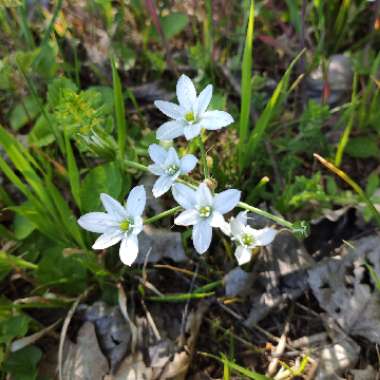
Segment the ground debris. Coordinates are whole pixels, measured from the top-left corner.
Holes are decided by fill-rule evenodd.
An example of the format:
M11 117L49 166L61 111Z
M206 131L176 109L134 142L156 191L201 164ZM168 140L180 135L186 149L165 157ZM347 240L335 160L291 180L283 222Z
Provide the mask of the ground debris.
M64 355L62 376L64 380L66 379L85 380L103 380L104 376L108 373L109 369L107 360L101 351L98 342L95 331L95 326L90 322L86 322L79 331L76 345L68 340L65 348L66 354Z
M316 267L309 270L308 281L311 288L320 305L344 330L348 334L352 336L362 336L375 343L380 344L380 293L375 288L374 279L371 278L365 265L369 263L373 265L373 269L378 276L380 275L380 238L376 236L371 236L352 242L353 248L347 248L345 255L323 261Z

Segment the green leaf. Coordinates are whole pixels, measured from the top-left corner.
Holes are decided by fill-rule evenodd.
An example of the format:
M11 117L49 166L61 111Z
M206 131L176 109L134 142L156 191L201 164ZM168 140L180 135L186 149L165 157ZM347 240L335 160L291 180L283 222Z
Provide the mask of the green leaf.
M82 207L84 212L93 211L99 209L101 206L100 197L100 193L104 192L117 199L121 195L122 187L122 174L114 162L106 164L100 165L90 170L82 182L81 193Z
M252 69L252 49L254 33L254 19L255 15L254 11L255 7L255 2L252 0L250 2L249 16L246 35L245 44L241 68L242 72L241 85L241 107L240 114L239 137L240 141L239 146L239 161L241 166L243 165L244 153L244 147L247 141L249 126L249 120L251 103Z
M35 346L29 346L22 349L11 354L4 364L4 370L10 373L12 380L33 380L37 379L37 366L42 357L42 351Z
M4 343L8 344L15 338L24 337L28 331L29 324L30 320L27 316L23 315L16 315L9 318L5 320L0 321L0 343Z
M53 108L59 104L62 98L64 90L68 89L77 92L78 89L76 85L69 79L65 77L60 77L55 79L48 85L48 87L47 102L49 106Z
M282 78L278 84L264 110L257 121L255 126L249 138L247 146L244 146L244 152L242 162L244 167L246 167L249 161L256 152L258 146L262 141L265 132L273 118L277 113L280 106L287 96L289 92L288 87L289 80L291 72L294 66L304 52L304 49L296 56L288 67Z
M49 145L55 141L55 137L51 130L51 129L45 117L42 114L37 120L34 125L34 126L28 135L29 144L34 145L37 147L43 147Z
M79 265L77 260L71 256L64 257L62 247L56 246L43 251L43 257L38 266L36 273L36 277L41 284L59 289L71 295L75 295L81 292L83 292L86 287L86 281L87 277L86 270L83 266Z
M39 105L33 96L26 97L12 109L9 121L12 129L17 130L24 126L28 123L32 122L40 112Z
M70 185L72 194L78 208L81 209L80 185L80 177L78 168L74 154L72 148L70 139L67 132L65 135L66 157Z
M372 172L369 176L368 178L365 193L366 191L367 196L371 197L374 193L380 186L380 179L379 175L375 172Z
M125 156L126 150L127 126L125 116L125 107L120 78L116 69L114 59L111 60L112 70L113 86L114 96L115 116L116 120L117 132L117 137L119 152L119 157L124 160Z
M22 240L26 238L35 230L36 226L31 221L31 220L25 217L20 214L16 214L13 223L15 239Z
M177 12L176 13L172 13L166 16L160 17L161 26L166 39L168 40L178 34L185 29L189 21L188 17L186 14Z
M376 137L356 137L350 139L346 147L346 152L351 156L357 158L378 158L380 154L380 150L379 149Z

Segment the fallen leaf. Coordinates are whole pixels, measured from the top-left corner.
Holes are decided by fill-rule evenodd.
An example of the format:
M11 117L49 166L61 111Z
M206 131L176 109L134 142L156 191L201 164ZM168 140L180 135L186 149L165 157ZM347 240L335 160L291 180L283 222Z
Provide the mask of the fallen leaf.
M66 355L64 355L63 368L63 379L88 380L103 380L104 376L109 372L109 368L107 360L101 351L99 347L94 325L87 321L80 329L78 335L76 345L68 340L66 344Z
M366 262L372 265L376 274L380 276L380 236L369 236L351 243L354 248L348 248L346 254L342 257L336 257L324 261L316 267L309 270L308 281L311 288L321 307L349 334L355 336L359 335L375 343L380 344L380 292L375 289L374 281L368 274L368 270L365 266Z

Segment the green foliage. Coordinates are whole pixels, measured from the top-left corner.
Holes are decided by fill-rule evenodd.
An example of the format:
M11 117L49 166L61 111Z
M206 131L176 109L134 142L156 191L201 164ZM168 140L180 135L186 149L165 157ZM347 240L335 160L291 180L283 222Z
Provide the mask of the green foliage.
M11 354L8 358L4 364L4 370L10 373L13 380L33 380L37 379L37 366L42 356L42 351L35 346L30 346L22 349Z
M84 213L94 210L99 210L101 206L100 198L99 197L102 192L106 193L117 199L121 195L123 187L123 177L118 166L114 163L109 163L107 164L99 165L89 171L84 178L81 185L81 199Z

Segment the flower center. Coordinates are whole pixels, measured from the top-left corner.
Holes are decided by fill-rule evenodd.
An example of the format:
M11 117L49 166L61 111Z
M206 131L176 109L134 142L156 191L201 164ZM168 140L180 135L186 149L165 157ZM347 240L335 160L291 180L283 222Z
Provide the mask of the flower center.
M128 232L132 226L132 220L130 219L126 219L122 221L119 225L120 230L124 232Z
M173 165L168 166L165 171L166 171L166 174L169 174L167 175L172 176L176 174L179 168L177 165L173 164Z
M245 233L244 235L243 233L241 240L243 244L243 245L248 246L252 245L253 244L255 240L253 236L250 234Z
M200 217L205 218L209 217L211 214L212 208L209 206L204 206L199 209L199 213Z
M193 122L195 121L195 117L194 113L190 111L191 112L186 113L185 116L185 120L188 122Z

